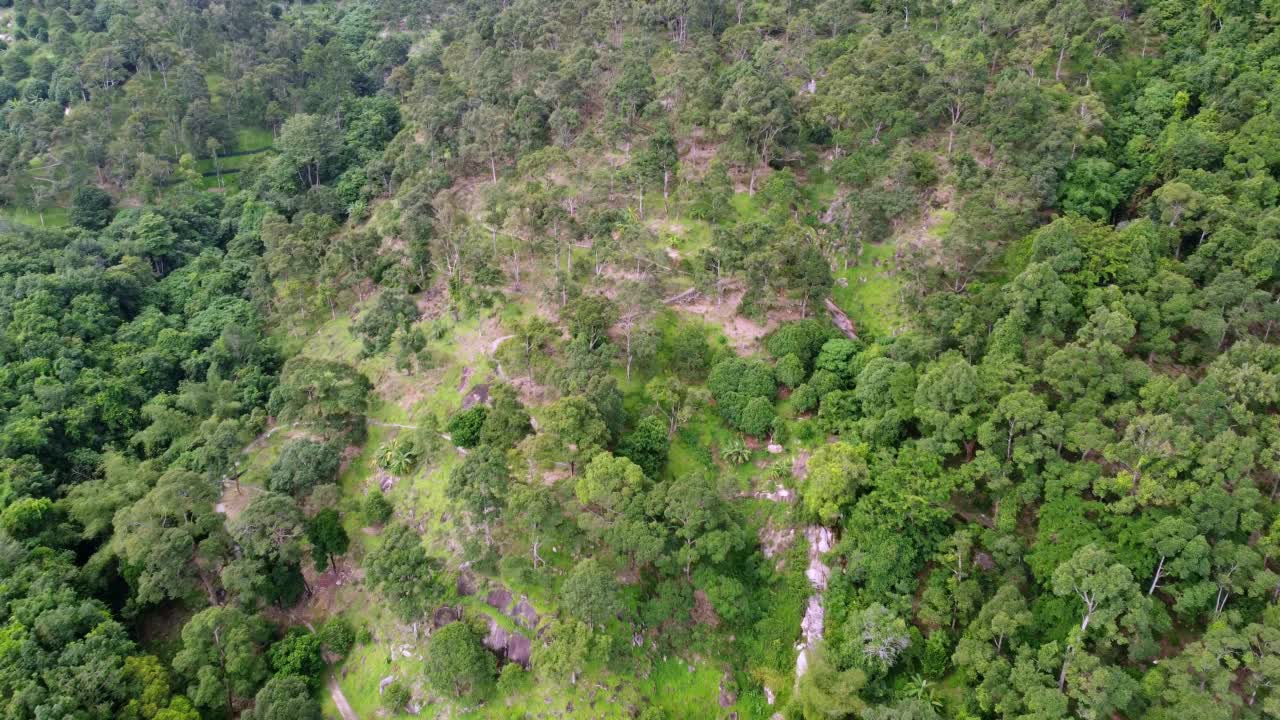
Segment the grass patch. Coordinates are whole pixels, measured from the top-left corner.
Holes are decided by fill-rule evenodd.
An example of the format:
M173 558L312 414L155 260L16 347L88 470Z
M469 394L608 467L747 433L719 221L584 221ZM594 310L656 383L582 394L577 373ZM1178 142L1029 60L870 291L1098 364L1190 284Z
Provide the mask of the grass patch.
M843 278L848 285L836 284L832 290L832 298L855 322L860 330L864 328L876 335L887 335L906 326L906 313L900 302L901 283L896 275L897 263L894 258L895 247L891 242L876 244L868 244L857 264L834 274L837 280Z
M8 207L0 210L0 218L16 223L38 228L55 228L70 225L69 212L66 208L48 208L43 211L43 224L40 212L26 207Z

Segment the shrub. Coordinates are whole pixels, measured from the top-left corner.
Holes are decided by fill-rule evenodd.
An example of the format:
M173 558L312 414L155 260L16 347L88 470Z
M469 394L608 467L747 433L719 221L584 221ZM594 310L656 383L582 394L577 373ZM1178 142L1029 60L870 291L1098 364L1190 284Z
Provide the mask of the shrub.
M811 411L818 406L820 397L812 385L807 383L799 386L794 390L791 396L792 407L798 412L802 413Z
M380 489L373 489L367 496L364 501L362 510L367 522L371 525L380 525L388 521L391 517L393 510L392 506Z
M834 332L827 324L812 318L784 324L768 337L765 344L770 354L780 359L788 355L795 355L807 369L810 366L824 344L834 336Z
M855 341L844 338L834 338L826 342L821 348L814 365L816 370L825 370L834 374L839 380L841 387L847 387L851 385L856 374L853 364L856 357L862 350L862 345Z
M450 434L453 442L457 447L468 448L475 447L479 442L480 436L487 417L487 408L482 405L477 405L454 416L450 421L446 429Z
M743 440L735 437L726 442L721 449L721 456L728 462L734 465L741 465L749 461L751 455L751 451Z
M803 382L806 374L803 362L794 354L788 354L778 361L775 367L775 374L779 382L793 389Z
M393 680L383 689L381 701L382 707L393 714L397 714L403 711L407 706L411 699L411 690L398 680Z
M487 695L492 686L496 672L496 662L494 657L483 645L481 636L465 622L454 622L435 632L428 640L425 654L424 675L429 685L437 692L459 698L480 699Z
M350 622L344 618L334 617L325 622L321 627L319 634L324 649L341 657L345 657L354 645L356 640L356 631Z
M773 406L769 401L762 397L752 397L743 408L740 415L738 425L740 429L750 435L757 437L763 437L767 435L776 416Z
M624 438L618 449L618 454L635 462L650 479L657 479L666 465L669 449L669 438L663 421L655 416L648 416L640 420L635 429Z
M70 217L73 224L91 230L100 230L110 223L113 215L113 201L110 195L96 186L86 185L77 189L71 200Z
M336 477L340 464L340 453L334 446L305 439L295 439L287 444L271 468L267 487L274 492L296 496L305 495L318 485L332 483Z

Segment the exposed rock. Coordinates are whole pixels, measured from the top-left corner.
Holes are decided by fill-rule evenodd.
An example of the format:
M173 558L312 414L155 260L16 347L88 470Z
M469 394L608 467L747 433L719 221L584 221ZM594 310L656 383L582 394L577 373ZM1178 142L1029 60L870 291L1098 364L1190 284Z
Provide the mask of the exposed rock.
M484 640L484 644L487 648L506 661L518 663L527 668L530 660L532 647L531 640L520 633L508 631L491 618L489 627L489 631Z
M532 630L536 628L540 621L540 617L526 597L522 597L512 610L513 618L517 623L526 628Z
M764 556L770 559L783 554L789 549L795 540L796 532L795 528L774 526L771 519L761 528L759 534L760 544Z
M767 452L774 455L779 454L783 452L783 446L779 444L775 443L769 443L766 448Z
M432 619L432 625L435 630L457 621L460 617L459 613L452 608L447 606L439 607L433 614Z
M459 595L465 597L474 595L476 591L476 584L474 576L470 572L464 571L458 577L456 583L456 590Z
M819 591L825 591L830 575L830 568L821 560L822 556L829 552L834 545L834 534L830 529L822 527L812 526L805 529L805 536L809 546L808 552L809 564L806 570L806 575L812 585Z
M388 685L394 681L395 677L394 675L390 675L381 679L379 683L379 694L382 695L385 689Z
M509 636L506 651L506 659L510 662L518 663L527 669L530 663L532 648L532 644L530 639L519 633L511 633Z
M792 464L792 475L798 480L803 480L807 478L807 463L811 454L807 451L800 451L797 455Z
M477 384L470 389L464 397L462 401L462 408L465 410L479 404L484 404L488 403L490 385L486 384Z
M763 686L763 691L768 705L774 705L776 701L776 694L771 688L767 686Z
M806 645L811 645L821 639L823 634L825 613L821 596L814 595L809 598L801 625L801 633Z
M775 502L790 502L794 500L795 496L791 490L780 484L775 484L775 489L772 491L758 491L753 494L754 497Z
M699 624L714 628L720 624L720 620L715 610L706 593L702 589L698 589L693 592L694 598L694 606L691 614L694 621Z
M736 694L728 685L732 683L732 678L728 671L722 676L719 687L718 704L723 708L727 708L733 705L737 700Z
M505 614L511 605L513 598L512 594L504 588L497 588L489 592L486 599L486 603L490 606L504 613Z

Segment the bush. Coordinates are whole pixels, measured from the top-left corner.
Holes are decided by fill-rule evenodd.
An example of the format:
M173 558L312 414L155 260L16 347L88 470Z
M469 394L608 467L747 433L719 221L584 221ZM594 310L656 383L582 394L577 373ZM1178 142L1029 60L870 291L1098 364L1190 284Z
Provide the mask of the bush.
M844 435L857 433L857 421L859 413L859 404L853 391L836 390L828 394L822 398L817 420L823 431L832 434Z
M487 408L482 405L477 405L468 410L460 412L452 418L446 428L456 446L464 448L473 448L479 443L481 433L487 417Z
M95 186L87 185L79 188L74 194L71 201L70 214L71 223L90 230L100 230L109 224L113 215L113 201L111 195Z
M862 351L862 344L846 338L834 338L826 342L821 349L814 364L815 370L825 370L835 375L838 379L842 388L851 386L856 375L856 371L853 365L855 357Z
M713 368L708 379L708 388L717 400L729 392L739 392L749 397L760 396L772 401L776 390L776 381L772 367L758 360L733 357L722 361Z
M521 665L515 662L511 662L504 666L500 673L497 685L499 696L508 696L519 690L525 683L528 677L527 673Z
M770 354L780 359L788 355L795 355L806 368L810 367L825 342L834 337L834 332L827 324L812 318L784 324L767 338L765 345Z
M949 665L952 652L952 644L950 635L944 631L938 630L929 635L925 644L924 654L922 662L922 669L925 676L935 680L944 677Z
M671 354L672 358L671 366L680 377L687 381L699 381L706 375L711 353L704 330L697 325L687 324L677 330L673 339Z
M356 631L350 622L344 618L334 617L325 622L321 627L319 634L324 650L344 658L354 645L356 640Z
M481 636L465 622L454 622L437 631L428 639L425 656L424 675L429 685L437 692L455 697L479 700L486 696L491 689L496 673L496 662L494 656L483 646Z
M776 416L773 406L769 401L762 397L757 396L750 399L742 410L738 424L741 430L753 436L760 437L767 435Z
M776 391L776 382L772 368L760 361L733 357L720 362L713 368L708 381L708 387L715 398L721 415L732 426L754 435L763 433L772 417L772 400ZM767 418L761 409L762 405L769 406ZM752 408L749 419L747 412L749 407ZM750 423L744 424L744 419L748 419Z
M383 689L381 701L382 707L393 714L398 714L405 710L411 700L411 690L398 680L393 680Z
M380 489L373 489L367 496L364 501L362 510L367 522L371 525L381 525L388 521L391 517L393 510L392 506Z
M321 652L321 640L319 636L303 628L295 627L288 632L283 639L270 646L268 653L270 664L276 676L296 676L304 678L313 688L319 687L320 675L324 672L325 666Z
M798 412L803 413L811 411L819 405L820 397L815 389L811 385L806 383L799 386L794 390L791 396L792 407Z
M295 439L287 444L271 468L267 486L271 491L296 497L307 494L316 486L333 482L337 475L341 459L339 451L333 446L304 439Z
M578 563L566 578L561 590L562 605L571 616L591 625L604 625L619 611L620 605L617 594L618 585L615 577L604 566L594 559L588 558Z
M803 383L806 375L804 364L795 354L787 354L775 365L775 371L778 381L790 388L794 388Z
M635 462L650 479L657 479L666 465L669 449L669 440L666 427L662 420L654 416L647 416L639 422L634 430L624 438L618 449L618 454Z

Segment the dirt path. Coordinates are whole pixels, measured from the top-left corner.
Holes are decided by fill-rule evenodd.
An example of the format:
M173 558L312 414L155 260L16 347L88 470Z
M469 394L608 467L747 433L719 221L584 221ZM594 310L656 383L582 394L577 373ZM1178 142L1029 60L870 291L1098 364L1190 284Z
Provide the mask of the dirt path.
M330 676L328 683L328 688L331 696L341 715L344 720L359 720L358 716L354 711L347 700L335 678Z

